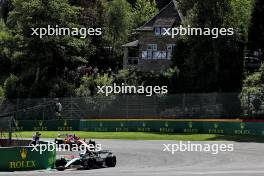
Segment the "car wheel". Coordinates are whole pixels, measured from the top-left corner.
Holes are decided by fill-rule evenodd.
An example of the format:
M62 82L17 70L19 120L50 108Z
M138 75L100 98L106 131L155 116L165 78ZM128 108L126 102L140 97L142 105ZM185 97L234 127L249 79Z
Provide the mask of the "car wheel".
M116 156L110 156L112 157L107 157L106 160L106 166L109 167L115 167L116 165Z
M57 168L55 168L59 171L64 171L65 169L65 167L61 166Z
M64 158L59 158L61 159L57 159L55 162L55 166L57 170L61 170L59 171L66 169L64 167L67 163L66 159Z
M83 165L84 169L90 170L88 169L93 169L95 164L93 159L91 158L89 158L83 161Z

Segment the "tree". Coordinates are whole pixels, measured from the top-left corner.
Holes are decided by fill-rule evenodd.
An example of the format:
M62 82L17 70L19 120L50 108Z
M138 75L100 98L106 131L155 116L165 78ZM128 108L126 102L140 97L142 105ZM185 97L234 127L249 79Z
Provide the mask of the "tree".
M95 75L86 76L82 77L82 79L80 87L76 89L76 92L77 96L85 97L94 96L99 96L97 93L98 88L96 87L99 86L111 86L113 83L113 77L106 75L108 74L102 74L104 75L100 75L94 76ZM99 95L101 96L103 95Z
M185 17L183 24L185 26L189 25L195 28L229 28L240 29L231 36L220 36L216 39L214 39L210 36L184 36L177 42L173 56L173 66L177 66L179 70L179 77L182 87L182 91L189 92L212 92L216 91L225 92L233 92L240 91L242 86L244 49L247 41L248 31L250 20L252 5L252 0L247 0L180 0L180 7Z
M248 114L251 114L253 110L258 111L260 107L260 103L261 105L263 101L264 85L264 64L262 64L262 65L258 71L254 73L247 76L246 77L243 82L243 87L240 96L240 98L242 106L243 108L248 110Z
M264 50L264 24L263 20L264 12L264 1L262 0L255 0L254 10L252 16L252 24L250 28L249 37L249 49L253 50L262 49L263 52Z
M95 47L95 51L91 56L89 64L92 66L96 66L101 70L106 70L110 67L113 68L117 67L116 58L110 58L109 55L109 51L106 46L107 46L108 41L107 40L104 36L106 35L107 19L107 1L105 0L92 0L94 1L81 0L79 4L78 5L83 8L81 15L81 20L85 26L90 27L98 28L98 27L103 29L103 35L99 36L91 36L91 44L97 47Z
M85 27L79 23L79 15L81 12L81 8L69 4L68 1L60 0L42 1L44 0L31 0L27 1L21 0L12 0L13 10L8 14L7 23L9 28L15 36L16 48L13 52L11 59L14 63L14 69L13 74L17 76L20 88L19 97L26 97L62 96L70 94L72 86L64 80L65 70L75 70L80 65L87 63L92 52L93 52L93 48L90 44L90 37L83 39L77 36L46 36L41 39L37 36L31 36L32 31L31 28L45 28L49 25L53 27L57 26L65 28L78 28Z
M0 19L0 85L2 85L7 77L8 77L11 70L11 66L12 62L11 63L10 56L12 55L11 50L10 48L14 47L13 44L13 38L10 32L7 28L3 20Z
M6 21L8 14L12 7L11 6L11 0L0 0L0 18L2 18Z
M14 75L11 74L6 80L4 84L4 93L6 98L9 99L13 99L17 97L18 95L17 87L19 86L17 86L18 82L18 78Z
M142 25L156 15L158 11L157 6L155 0L137 0L134 10L133 9L134 28L136 28Z
M111 44L110 45L112 48L112 53L116 52L120 54L121 52L121 45L127 40L132 28L132 8L130 4L125 0L113 0L108 3L107 10L108 21L107 28L107 32L108 36L107 37Z

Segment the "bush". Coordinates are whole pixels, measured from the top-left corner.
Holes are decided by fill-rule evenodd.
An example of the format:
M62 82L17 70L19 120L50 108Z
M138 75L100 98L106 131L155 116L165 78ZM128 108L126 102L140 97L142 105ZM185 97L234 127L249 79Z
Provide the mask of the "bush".
M86 97L95 95L97 90L97 86L105 86L110 85L113 83L113 79L112 76L108 76L108 74L102 74L104 75L91 76L93 75L87 76L82 77L81 83L80 87L76 89L76 94L77 96Z
M259 109L263 101L264 85L263 87L264 79L264 66L262 63L262 65L258 72L252 74L246 77L246 78L243 82L243 86L242 91L240 95L240 99L242 107L245 109L247 109L247 113L250 114L254 111L257 112Z

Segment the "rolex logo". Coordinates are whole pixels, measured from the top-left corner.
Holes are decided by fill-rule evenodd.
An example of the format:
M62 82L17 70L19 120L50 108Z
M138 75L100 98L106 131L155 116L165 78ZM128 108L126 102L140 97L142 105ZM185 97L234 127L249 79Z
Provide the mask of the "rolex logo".
M42 126L43 125L43 121L39 121L39 126Z
M192 122L189 122L188 126L190 127L188 128L192 128L193 126Z
M64 126L67 126L67 120L64 120Z
M144 123L143 121L142 126L145 127L146 125L145 121Z
M101 127L103 127L103 123L101 121L99 125Z
M22 159L26 159L27 155L27 150L24 148L22 148L20 152L21 157Z
M243 129L245 128L245 124L244 123L240 123L240 128Z
M123 127L124 125L124 123L121 123L120 126Z
M167 128L169 126L168 122L165 122L165 127Z
M218 128L218 124L216 122L214 125L214 128Z

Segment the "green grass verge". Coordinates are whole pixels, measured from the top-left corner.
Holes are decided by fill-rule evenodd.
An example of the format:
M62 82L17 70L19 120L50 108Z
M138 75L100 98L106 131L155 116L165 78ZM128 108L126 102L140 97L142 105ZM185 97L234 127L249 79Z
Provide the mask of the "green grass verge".
M172 140L193 141L224 141L255 142L264 142L264 140L262 136L249 136L233 135L229 135L207 134L182 134L166 133L132 132L96 132L74 131L68 131L70 132L64 131L65 132L59 131L42 131L41 133L41 137L44 138L53 138L57 137L58 134L69 133L75 134L80 137L82 138L101 139L113 139L134 140ZM15 139L16 138L31 138L34 132L30 131L24 131L22 132L16 132L13 134Z

